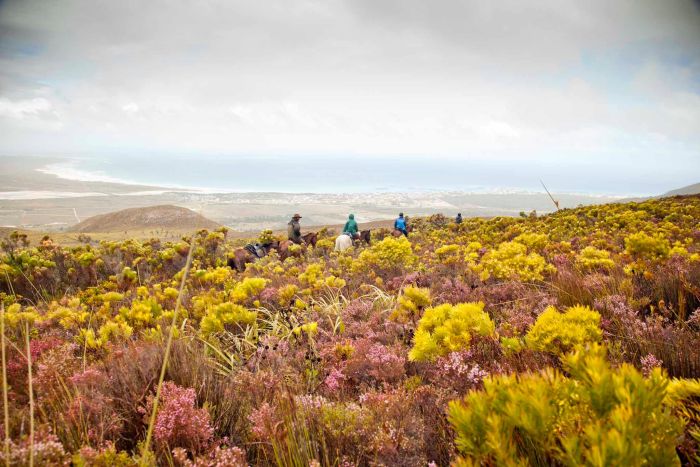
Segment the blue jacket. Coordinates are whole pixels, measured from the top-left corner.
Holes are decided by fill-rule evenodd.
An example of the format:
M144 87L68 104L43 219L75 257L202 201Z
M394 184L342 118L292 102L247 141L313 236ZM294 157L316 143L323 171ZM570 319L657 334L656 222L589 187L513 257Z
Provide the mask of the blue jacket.
M400 217L395 220L394 228L402 231L406 229L406 223L405 218L401 217Z

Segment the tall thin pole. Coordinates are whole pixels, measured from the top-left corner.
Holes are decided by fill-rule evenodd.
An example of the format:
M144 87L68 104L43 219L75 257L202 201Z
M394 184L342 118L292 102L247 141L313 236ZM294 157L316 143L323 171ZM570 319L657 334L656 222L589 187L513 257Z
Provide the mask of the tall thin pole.
M540 180L540 181L547 194L548 194L555 206L557 211L560 210L559 203L559 201L555 200L545 185L541 179Z

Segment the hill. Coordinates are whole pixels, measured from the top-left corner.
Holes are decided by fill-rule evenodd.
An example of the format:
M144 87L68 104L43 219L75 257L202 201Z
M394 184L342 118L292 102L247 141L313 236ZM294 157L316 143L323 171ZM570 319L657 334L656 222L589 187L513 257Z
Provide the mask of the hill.
M220 225L186 208L170 205L161 205L141 208L130 208L119 211L95 216L87 219L73 226L70 230L74 232L108 232L151 229L194 229L201 228L214 229Z
M700 182L695 184L689 185L684 187L666 192L663 196L689 195L696 194L700 194Z

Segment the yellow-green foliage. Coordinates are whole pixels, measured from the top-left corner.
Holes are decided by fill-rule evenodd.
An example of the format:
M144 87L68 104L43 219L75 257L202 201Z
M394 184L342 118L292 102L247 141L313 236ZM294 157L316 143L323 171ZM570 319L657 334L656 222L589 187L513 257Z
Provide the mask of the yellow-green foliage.
M245 278L244 280L236 285L231 293L231 299L237 303L242 303L251 298L257 295L266 287L268 280L261 278Z
M421 288L413 286L408 286L403 289L402 294L398 297L397 306L391 316L392 320L402 323L407 323L411 321L415 322L420 316L423 310L431 304L430 290L426 288Z
M490 277L501 279L519 279L522 281L538 281L543 280L545 274L553 272L556 270L552 265L548 264L542 256L537 253L528 253L527 248L524 244L516 242L504 242L499 245L497 249L489 251L482 259L480 265L476 269L481 272L481 276L484 280Z
M651 236L643 232L639 232L630 235L625 238L625 246L626 252L634 257L649 259L662 259L668 257L671 248L669 240L660 234Z
M203 336L206 337L212 334L224 331L227 327L236 326L244 327L247 325L252 325L257 320L257 313L246 308L238 304L227 302L215 306L211 308L201 321L200 326L200 331Z
M318 323L314 321L295 327L292 330L293 333L298 336L305 335L309 337L313 336L313 335L317 334L318 330Z
M299 275L299 280L304 284L312 286L319 280L320 280L323 274L323 267L317 263L308 265L304 272Z
M524 245L531 251L540 251L544 249L547 245L549 241L548 235L543 233L542 234L532 233L525 233L520 235L513 239L514 242L520 243Z
M600 328L600 313L585 306L578 305L569 308L563 313L558 312L554 307L548 307L538 318L525 337L526 344L531 349L559 354L589 343L599 342L602 337L602 332Z
M98 341L101 346L103 346L108 342L120 339L128 339L132 334L134 328L123 322L108 321L99 328L98 333Z
M449 409L449 419L455 430L457 446L462 456L457 465L680 465L675 448L683 428L683 419L672 410L681 398L699 397L697 382L685 386L686 391L671 392L668 378L657 368L647 379L631 365L625 364L612 370L601 347L595 347L587 352L580 352L564 357L563 362L569 378L556 370L548 369L536 374L506 375L484 379L484 389L470 392L463 400L451 402Z
M278 290L278 303L283 306L288 306L292 301L296 294L299 292L299 288L294 284L288 284Z
M108 303L121 301L124 299L124 295L120 293L111 291L113 292L108 292L100 295L100 299L101 298L103 302L110 302Z
M446 304L426 309L418 324L414 337L413 346L409 353L409 359L413 361L431 361L448 353L468 349L472 335L489 336L494 334L495 327L489 316L484 310L484 304L480 302L471 302L454 305Z
M400 269L404 269L417 265L418 259L411 249L411 243L404 237L395 238L393 237L387 237L382 240L374 244L369 248L362 251L357 260L353 265L354 270L359 271L375 267L386 270L395 268Z
M268 229L266 229L261 231L258 237L258 242L261 244L268 244L274 242L275 240L272 230Z
M605 269L609 269L613 268L615 263L610 257L610 253L605 250L600 250L591 246L589 246L582 249L576 259L577 263L581 268L586 270Z
M50 304L50 309L46 316L47 319L51 320L55 320L65 329L71 329L76 328L87 322L89 315L84 306L80 303L80 299L74 298L69 301L68 306L61 306L55 301Z
M129 308L125 307L120 308L119 312L121 316L126 322L135 327L141 327L154 324L161 316L163 314L163 310L160 304L154 299L146 299L142 300L134 300Z
M204 284L219 285L225 283L233 278L233 271L228 267L219 267L209 270L200 270L195 272L194 276L198 279Z
M5 311L5 316L6 326L13 328L18 328L27 324L31 325L37 322L41 321L41 315L32 307L27 307L23 310L20 304L15 303L9 306Z

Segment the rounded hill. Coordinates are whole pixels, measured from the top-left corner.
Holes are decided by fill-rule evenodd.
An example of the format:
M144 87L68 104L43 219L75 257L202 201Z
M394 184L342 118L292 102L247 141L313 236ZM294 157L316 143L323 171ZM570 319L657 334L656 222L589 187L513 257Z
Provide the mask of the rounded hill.
M179 229L197 229L201 228L212 229L219 227L217 223L189 209L172 205L160 205L140 208L131 208L91 217L73 226L70 230L76 232L111 232L150 229L160 228Z

